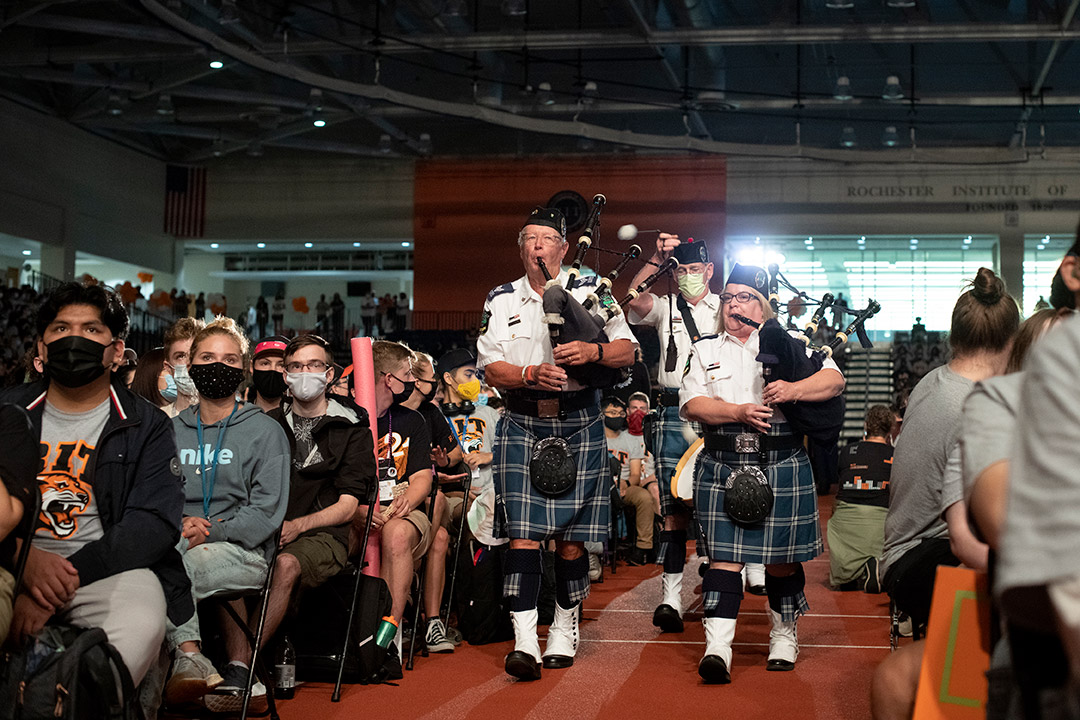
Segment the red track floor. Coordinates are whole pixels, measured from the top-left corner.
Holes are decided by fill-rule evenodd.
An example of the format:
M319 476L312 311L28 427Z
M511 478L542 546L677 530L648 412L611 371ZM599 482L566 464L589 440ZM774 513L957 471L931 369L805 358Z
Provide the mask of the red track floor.
M703 686L695 670L704 648L696 556L688 563L684 593L687 627L681 635L660 635L651 623L651 614L661 595L657 567L619 567L616 575L606 574L603 584L595 584L585 606L581 645L573 668L544 671L542 680L520 684L503 673L503 657L513 647L511 642L476 647L463 644L453 654L420 658L397 686L346 686L339 703L330 703L331 685L313 684L299 688L295 699L279 704L282 720L327 720L364 717L418 720L487 719L574 720L643 718L647 717L692 719L718 717L787 719L869 718L869 686L874 668L888 653L888 596L833 592L827 587L828 554L805 564L810 613L799 621L801 652L795 671L786 673L765 672L769 625L764 597L745 595L735 639L732 685ZM832 507L832 496L821 499L822 530Z

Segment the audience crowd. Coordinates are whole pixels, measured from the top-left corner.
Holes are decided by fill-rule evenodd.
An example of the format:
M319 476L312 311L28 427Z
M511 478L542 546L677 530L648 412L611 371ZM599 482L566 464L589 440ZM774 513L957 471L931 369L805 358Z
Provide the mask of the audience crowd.
M368 570L385 581L396 629L377 678L398 679L411 635L430 652L452 653L465 632L477 632L464 608L493 598L477 569L482 552L496 553L504 541L493 535L492 449L502 401L482 382L472 351L460 347L432 356L388 339L373 342L374 407L362 408L354 399L354 371L342 346L347 335L385 336L410 328L407 296L364 297L359 328L345 328L344 304L338 294L315 304L317 333L293 333L283 324L284 297L261 298L236 319L214 311L208 298L174 291L169 298L175 320L154 348L138 357L125 349L131 303L101 284L66 283L41 296L29 287L0 290L0 422L6 432L41 450L35 479L43 494L40 516L21 518L35 486L32 459L5 458L0 469L0 636L17 643L56 621L103 628L116 648L150 718L165 705L234 712L248 692L256 709L265 704L271 678L256 676L246 635L226 613L256 629L259 597L271 569L263 643L272 654L285 645L303 594L360 565L365 536L379 539L367 552ZM893 344L893 377L900 404L868 408L862 440L840 450L837 504L826 529L831 553L830 584L836 591L886 592L914 638L880 665L871 691L874 718L910 718L938 565L992 572L996 607L989 715L1008 718L1076 717L1075 680L1080 677L1080 573L1071 544L1080 534L1073 498L1080 429L1075 363L1080 341L1080 320L1070 315L1080 294L1080 241L1061 263L1054 306L1024 319L1000 277L983 267L957 301L946 340L926 332L918 319L909 340ZM631 565L652 562L662 523L655 462L644 440L651 395L630 387L602 400L611 482L612 542L588 547L593 578L613 552ZM16 584L15 536L32 538L22 579ZM509 612L495 590L492 611L505 628L484 637L503 641ZM454 598L448 576L471 565L474 576L463 575ZM475 559L458 565L461 551Z

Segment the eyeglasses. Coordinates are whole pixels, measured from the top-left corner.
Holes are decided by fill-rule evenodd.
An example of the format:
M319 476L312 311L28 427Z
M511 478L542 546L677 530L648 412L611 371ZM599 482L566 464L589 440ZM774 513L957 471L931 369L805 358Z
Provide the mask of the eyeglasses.
M320 360L313 360L306 363L296 362L290 362L285 365L286 372L295 373L307 370L314 372L324 372L329 367L326 363Z
M681 265L674 270L675 275L680 277L692 274L703 274L706 268L702 265L693 264L695 265Z
M724 293L719 296L722 304L729 304L733 299L738 301L741 304L746 304L753 300L759 300L759 298L750 292L741 292L733 294L729 293Z
M625 411L605 411L604 414L606 417L619 418L624 418L627 416Z
M548 235L538 236L534 234L523 236L523 241L530 244L534 244L539 239L544 245L551 246L563 243L563 238L559 235Z

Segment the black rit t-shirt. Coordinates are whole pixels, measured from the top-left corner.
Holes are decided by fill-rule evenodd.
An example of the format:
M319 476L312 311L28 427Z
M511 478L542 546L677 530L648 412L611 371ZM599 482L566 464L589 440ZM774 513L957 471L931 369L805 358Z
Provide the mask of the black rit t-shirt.
M840 470L839 475L840 488L836 500L852 503L885 507L889 507L889 484L892 465L893 447L886 443L860 441L847 446L840 452L839 463Z
M414 473L431 468L431 438L426 421L418 412L394 404L388 411L378 418L377 431L378 435L379 481L388 479L385 471L392 465L396 473L395 482L406 482Z

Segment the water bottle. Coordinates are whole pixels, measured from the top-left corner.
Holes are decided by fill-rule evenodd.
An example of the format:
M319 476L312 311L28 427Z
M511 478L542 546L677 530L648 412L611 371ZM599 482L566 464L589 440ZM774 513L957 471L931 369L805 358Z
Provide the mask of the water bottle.
M275 681L274 696L278 699L292 699L295 693L296 663L295 651L288 637L286 635L279 649L275 664Z

